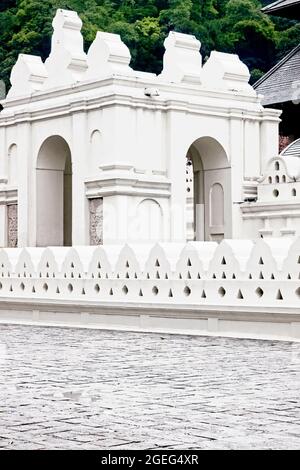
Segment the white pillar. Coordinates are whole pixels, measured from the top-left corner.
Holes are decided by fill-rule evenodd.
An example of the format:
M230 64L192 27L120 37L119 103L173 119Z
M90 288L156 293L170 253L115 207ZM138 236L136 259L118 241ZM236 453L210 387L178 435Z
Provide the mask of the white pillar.
M6 128L2 127L0 130L0 188L1 186L1 180L5 181L7 177L6 164L6 157L7 159L6 150ZM5 200L0 201L0 247L6 247L7 241L7 237L6 214L6 207Z
M6 179L8 175L7 168L7 159L6 138L6 129L7 128L4 127L0 128L0 180L2 179Z
M279 132L278 125L279 127L278 111L270 110L265 110L265 115L261 123L261 144L260 148L261 160L261 166L260 171L262 175L266 167L267 162L272 158L277 156L279 152Z
M89 148L88 143L87 121L86 112L82 112L78 113L74 113L72 121L73 134L71 151L72 167L72 239L72 245L86 245L89 243L88 222L88 201L86 197L84 180L86 176L86 161L89 156L87 153Z
M245 142L244 135L244 130L245 122L240 118L231 117L229 129L230 137L230 156L229 154L231 168L230 177L230 197L225 198L225 238L240 238L242 235L242 214L240 208L240 204L243 199L244 163Z
M27 122L18 125L17 133L18 135L18 160L19 164L18 173L18 247L34 246L36 238L32 222L35 209L36 211L35 202L33 199L34 189L32 186L32 177L34 156L32 154L32 145L31 124Z
M7 245L7 225L6 208L6 204L1 204L0 202L0 248L2 247L6 247Z
M168 177L171 182L171 194L169 212L170 210L170 241L179 242L185 242L187 239L187 226L186 222L187 218L186 209L186 154L182 143L184 139L182 133L186 126L186 116L184 112L171 111L167 117L166 129L167 137L167 143Z

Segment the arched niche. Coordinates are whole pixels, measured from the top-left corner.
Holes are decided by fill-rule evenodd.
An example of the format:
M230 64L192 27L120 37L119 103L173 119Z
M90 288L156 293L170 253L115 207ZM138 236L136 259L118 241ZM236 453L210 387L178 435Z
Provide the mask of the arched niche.
M193 203L192 222L194 229L194 240L219 241L223 239L226 233L226 219L225 215L226 207L226 202L230 196L230 166L226 152L222 145L218 141L211 137L206 136L200 138L193 142L188 151L187 156L187 161L192 162L193 172Z
M163 236L163 216L161 207L159 203L153 199L148 198L143 200L139 203L137 207L133 225L132 224L131 229L132 233L129 233L129 237L137 241L148 242L152 242L162 240Z
M11 144L8 150L8 181L9 185L14 186L16 186L18 181L18 150L17 146L15 143Z
M44 141L39 151L36 164L36 217L37 235L36 242L37 246L68 246L72 245L72 171L71 152L68 143L61 137L57 135L48 138Z
M90 150L89 154L90 158L90 169L94 169L98 168L100 163L101 147L102 136L100 131L98 129L94 129L90 135Z

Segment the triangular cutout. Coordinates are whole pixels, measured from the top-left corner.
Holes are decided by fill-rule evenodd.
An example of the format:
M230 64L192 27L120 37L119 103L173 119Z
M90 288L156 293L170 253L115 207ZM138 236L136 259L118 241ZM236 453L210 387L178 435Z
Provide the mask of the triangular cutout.
M204 289L202 292L201 298L206 298L206 294Z
M197 274L197 279L201 279L200 273Z
M222 274L222 279L226 279L226 275L224 271Z
M190 259L188 259L187 264L188 267L191 267L192 265Z
M260 257L259 262L258 264L263 265L264 265L264 261L263 261L262 257Z
M160 262L159 264L158 258L155 263L156 268L157 267L160 267Z
M84 287L82 290L82 295L85 295L86 293Z
M32 292L32 293L36 293L35 287L33 285Z
M222 265L226 265L226 262L225 257L223 257L221 263Z
M260 271L259 278L260 279L264 279L263 273L261 272Z
M169 291L169 297L173 297L173 293L171 288Z
M130 262L126 261L126 268L129 268L129 263Z
M288 274L287 279L290 280L291 280L291 276L292 275Z
M140 295L142 298L143 294L142 289L140 289L139 293L139 297Z
M156 278L159 279L160 279L160 275L158 271L156 273Z
M238 299L244 299L243 295L240 289L239 290L237 296Z
M111 287L109 294L109 295L113 295L113 289Z
M252 274L250 272L249 277L249 279L252 279Z
M232 279L236 279L236 276L233 272L232 277Z
M191 279L191 275L189 270L187 274L187 279Z
M213 279L216 279L216 275L214 273L212 276Z
M56 292L58 295L60 292L59 287L57 287Z
M277 300L283 300L283 297L280 289L278 289L276 297Z
M275 280L275 277L273 273L271 275L271 280Z

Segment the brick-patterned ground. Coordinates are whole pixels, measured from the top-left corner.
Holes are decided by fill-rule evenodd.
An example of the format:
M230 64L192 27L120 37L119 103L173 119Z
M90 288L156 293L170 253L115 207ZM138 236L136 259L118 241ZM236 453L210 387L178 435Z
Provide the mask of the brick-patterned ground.
M300 344L229 339L113 332L89 330L46 328L0 325L0 449L150 449L154 448L177 449L189 449L300 448Z

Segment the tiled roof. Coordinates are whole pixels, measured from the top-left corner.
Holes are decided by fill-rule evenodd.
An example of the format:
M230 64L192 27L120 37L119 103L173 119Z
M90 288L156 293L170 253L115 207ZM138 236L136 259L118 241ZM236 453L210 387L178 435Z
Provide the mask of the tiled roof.
M298 139L293 142L287 147L285 148L281 154L281 156L288 157L299 157L300 159L300 139Z
M285 17L295 19L300 19L300 0L277 0L277 1L263 8L262 9L263 12L269 14Z
M300 100L300 44L293 50L268 72L258 81L254 85L254 87L258 93L264 95L262 103L268 105L290 101Z

